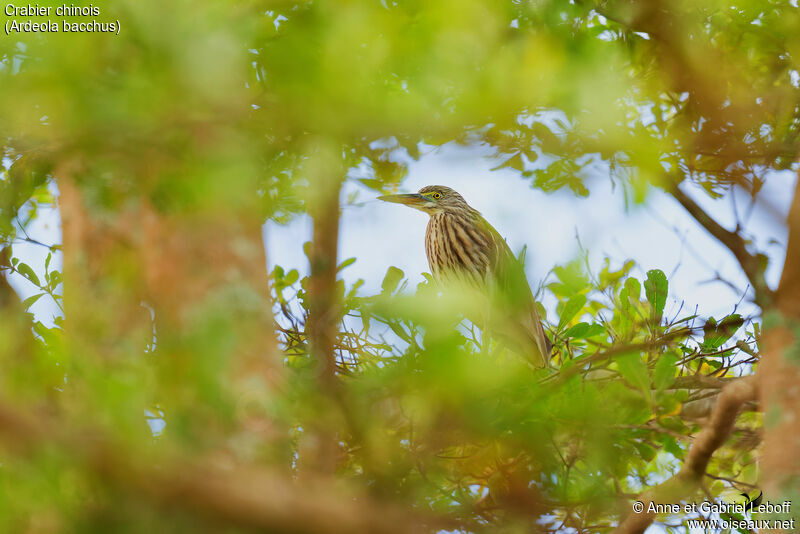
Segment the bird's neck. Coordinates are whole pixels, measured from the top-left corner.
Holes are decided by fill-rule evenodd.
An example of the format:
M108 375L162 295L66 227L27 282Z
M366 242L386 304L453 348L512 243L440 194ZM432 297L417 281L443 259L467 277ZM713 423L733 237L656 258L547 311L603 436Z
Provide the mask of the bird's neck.
M455 210L447 210L441 209L433 212L429 212L430 218L429 223L435 219L440 221L445 219L454 220L473 221L482 218L482 217L478 211L468 206L466 208Z
M470 209L468 210L460 210L457 212L443 210L432 213L431 212L426 231L426 246L431 246L432 240L436 238L439 233L447 231L445 229L455 225L466 226L471 226L477 220L481 218L480 214L475 210Z

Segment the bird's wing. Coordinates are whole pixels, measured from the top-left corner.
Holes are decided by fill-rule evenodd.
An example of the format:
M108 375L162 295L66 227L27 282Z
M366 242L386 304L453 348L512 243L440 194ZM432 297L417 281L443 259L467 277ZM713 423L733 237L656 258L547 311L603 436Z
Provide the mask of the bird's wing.
M540 359L542 364L546 364L549 360L551 344L545 334L525 272L523 262L515 256L507 243L492 225L481 217L478 225L488 238L492 244L489 255L491 273L486 277L493 281L491 288L495 296L496 304L509 311L514 317L519 319L524 331L523 334L532 341L533 348L537 350L536 359Z
M486 220L481 217L479 226L487 237L491 244L489 256L489 268L503 298L508 299L507 305L518 303L526 305L534 299L524 271L524 267L519 259L515 257L505 239Z

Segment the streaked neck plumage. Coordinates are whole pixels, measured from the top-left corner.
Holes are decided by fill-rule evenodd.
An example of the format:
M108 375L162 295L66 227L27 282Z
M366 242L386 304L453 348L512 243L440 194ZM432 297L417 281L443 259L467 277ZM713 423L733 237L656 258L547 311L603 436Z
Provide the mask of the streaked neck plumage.
M467 205L466 209L454 210L440 210L431 214L426 230L425 245L429 266L434 277L440 281L453 275L464 276L474 282L482 282L488 273L490 260L486 252L490 247L489 236L480 230L481 214Z

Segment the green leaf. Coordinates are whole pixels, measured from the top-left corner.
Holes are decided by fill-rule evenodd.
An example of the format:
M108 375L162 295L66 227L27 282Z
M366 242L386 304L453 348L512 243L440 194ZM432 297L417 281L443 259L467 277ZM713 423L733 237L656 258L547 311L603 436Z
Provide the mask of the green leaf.
M704 332L704 340L702 344L703 351L714 351L723 345L727 340L731 338L743 323L742 317L738 314L731 314L717 323L713 317L710 316L703 328Z
M360 278L354 282L349 291L347 295L348 300L356 298L357 290L364 285L365 281Z
M619 292L620 309L616 317L619 322L619 333L626 338L629 333L632 321L633 309L629 297L629 293L626 288L622 288Z
M18 272L38 287L40 284L38 277L31 267L25 263L20 262L17 267Z
M400 269L394 266L390 266L382 282L381 286L384 293L391 293L396 290L400 282L404 276L404 272Z
M628 293L628 298L637 303L639 302L641 294L641 284L636 277L631 277L626 280L624 286Z
M568 297L585 291L590 288L589 278L585 273L583 269L583 263L579 260L574 260L563 266L557 266L553 268L553 272L559 281L550 283L548 286L558 297Z
M540 122L536 122L531 125L531 132L540 142L540 146L544 152L557 153L561 152L563 144L558 136L553 133L547 126Z
M678 360L678 356L673 353L669 352L660 357L655 366L653 376L653 383L657 389L662 390L666 388L672 384L677 370L676 364Z
M51 290L55 289L62 280L61 272L55 270L50 273L49 286Z
M666 393L662 391L657 394L658 414L663 417L668 417L678 415L682 409L683 403L679 394L675 393Z
M24 309L26 310L40 298L44 295L46 294L44 293L40 293L31 296L23 300L22 304Z
M651 446L644 443L634 442L635 447L641 458L646 462L650 462L655 458L657 450Z
M399 337L403 340L410 343L412 341L409 335L402 326L399 322L391 321L387 323L391 330Z
M564 338L584 338L586 333L589 329L590 324L585 322L581 322L574 325L567 330L564 334Z
M665 452L669 453L678 458L683 458L685 455L685 451L678 443L675 437L668 434L657 434L656 440L662 444Z
M583 339L595 336L605 332L605 328L599 324L590 324L585 322L581 322L572 326L564 333L564 337L569 338L576 338Z
M352 257L347 259L340 263L337 267L337 272L339 272L345 268L355 263L356 259L355 257Z
M538 158L539 157L538 153L533 150L532 148L528 147L523 151L528 159L531 163L535 162Z
M493 171L508 167L512 168L519 171L524 171L524 163L521 156L520 151L514 155L501 164L491 169Z
M603 288L616 285L622 278L628 274L635 264L634 260L626 260L621 269L613 272L610 268L610 262L609 258L604 258L604 265L599 274L599 284L601 288Z
M358 181L362 183L362 184L371 189L378 192L382 192L382 189L384 184L381 180L370 178L362 178Z
M407 166L401 162L389 160L382 157L378 157L371 160L375 178L382 184L399 184L407 174L408 170ZM361 180L365 185L370 186L366 180Z
M660 322L665 305L668 291L668 282L664 273L661 270L655 269L647 272L647 278L644 283L647 300L650 302L653 307L654 316L653 317L654 321Z
M584 306L587 300L585 295L580 294L572 297L565 304L559 320L559 330L569 322Z
M299 272L295 269L293 269L288 272L283 280L283 286L289 286L293 284L297 281L299 277Z
M548 320L547 319L547 311L544 307L540 302L534 302L534 306L539 315L540 319L544 321Z
M646 366L639 353L629 353L618 357L616 361L618 369L621 374L626 381L633 386L649 394L650 388L650 383L649 374Z

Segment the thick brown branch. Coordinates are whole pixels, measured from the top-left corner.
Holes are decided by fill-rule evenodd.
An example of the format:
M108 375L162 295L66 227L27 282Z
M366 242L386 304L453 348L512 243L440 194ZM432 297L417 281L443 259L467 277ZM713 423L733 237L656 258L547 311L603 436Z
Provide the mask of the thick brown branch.
M31 321L25 311L19 296L9 283L7 277L11 271L10 256L10 246L5 246L0 252L0 319L5 329L6 339L0 353L11 361L17 361L17 365L30 365L29 359L33 348L33 337L31 333Z
M645 504L644 513L630 513L614 532L618 534L626 534L643 533L655 518L656 514L647 511L648 503L674 504L696 488L705 473L709 462L714 452L725 443L733 428L737 416L741 408L745 403L756 399L757 393L755 376L748 376L736 380L725 386L720 394L710 421L693 442L682 468L676 476L640 495L638 500Z
M320 390L331 399L338 399L337 390L335 345L341 313L341 307L336 290L339 219L339 203L340 181L318 176L316 194L309 202L309 211L313 220L313 236L309 252L310 274L308 290L309 316L306 329L311 356L319 367L318 379ZM311 423L314 436L308 443L313 449L301 451L301 462L306 466L311 465L319 472L334 473L336 464L338 444L334 411L328 410L324 415Z
M544 396L550 391L562 385L571 378L586 371L588 365L602 362L627 353L661 349L673 340L692 333L696 329L689 327L683 327L668 332L656 339L644 342L627 344L609 347L605 350L600 350L587 356L583 356L574 360L574 365L542 380L542 384L547 384L551 389L543 389L540 395Z
M800 335L800 181L799 179L793 202L787 221L789 232L786 258L784 269L775 299L775 309L765 321L765 329L761 342L763 355L757 374L761 388L761 399L765 413L770 414L771 424L765 426L763 433L762 474L761 487L771 499L792 498L792 489L797 488L800 477L800 377L800 359L798 355L798 343Z
M9 283L7 279L7 275L10 271L10 246L6 245L0 252L0 309L4 309L8 307L12 307L19 308L20 301L19 297Z
M730 148L713 135L715 128L732 128L736 135L743 135L751 125L745 118L758 116L762 113L753 107L752 100L737 99L729 105L723 104L731 98L725 88L738 79L736 66L726 62L724 57L711 42L698 37L702 32L692 31L699 28L700 21L688 13L683 13L672 5L663 1L637 2L630 0L621 0L613 2L602 2L594 7L600 14L632 31L645 32L651 36L653 46L671 89L677 93L691 93L691 105L709 124L700 131L686 134L695 138L692 150L696 153L714 153L720 170L728 164L741 159L740 147ZM735 231L730 231L722 227L676 185L669 191L688 212L712 235L732 252L754 289L756 303L763 309L772 302L773 295L764 278L764 265L760 258L747 250L744 239ZM707 64L717 64L718 68L712 71L707 68Z
M738 262L754 289L755 295L755 301L762 309L769 305L774 296L773 291L768 287L764 275L764 265L757 255L752 254L747 250L745 241L738 232L728 230L722 226L676 185L669 191L673 196L703 228L730 250Z
M59 450L69 451L68 458L82 469L89 470L118 491L135 499L143 499L160 508L187 511L226 525L276 532L327 534L345 534L360 532L395 534L458 528L454 521L386 504L354 491L341 483L329 478L305 477L300 484L285 474L260 468L220 466L210 459L187 460L183 458L149 457L140 450L135 453L119 443L111 443L95 430L78 430L40 415L24 414L3 402L0 406L0 437L6 450L16 453L16 459L35 453L38 447L58 446Z
M800 179L798 179L792 204L787 219L787 225L789 230L786 257L776 300L776 306L785 316L800 320Z
M336 186L319 200L312 214L313 222L313 238L309 254L310 270L309 289L310 313L307 329L313 355L321 365L321 376L324 381L332 380L334 375L335 361L333 350L338 329L340 311L335 288L337 260L339 216L339 190Z
M736 380L736 378L719 378L701 375L693 375L689 376L678 376L673 383L668 389L721 389L731 382Z

